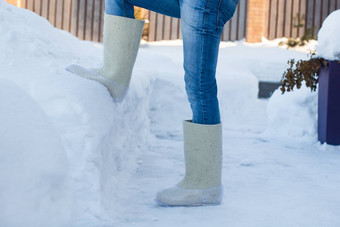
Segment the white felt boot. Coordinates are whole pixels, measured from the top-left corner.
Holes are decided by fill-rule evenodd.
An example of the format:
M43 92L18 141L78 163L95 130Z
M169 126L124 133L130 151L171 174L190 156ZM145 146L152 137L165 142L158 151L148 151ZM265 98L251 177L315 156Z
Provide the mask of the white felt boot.
M184 179L175 186L158 192L155 199L158 204L162 206L189 206L212 205L217 205L221 203L223 195L223 188L221 184L222 158L222 129L221 124L211 125L194 124L189 121L184 121L183 125L184 135L185 166L186 170Z
M104 21L104 32L103 36L104 40L104 64L102 68L98 69L87 69L78 65L71 65L66 68L68 71L85 78L97 81L106 87L109 91L114 101L121 102L126 94L130 82L132 71L136 58L143 30L144 21L123 17L105 14Z

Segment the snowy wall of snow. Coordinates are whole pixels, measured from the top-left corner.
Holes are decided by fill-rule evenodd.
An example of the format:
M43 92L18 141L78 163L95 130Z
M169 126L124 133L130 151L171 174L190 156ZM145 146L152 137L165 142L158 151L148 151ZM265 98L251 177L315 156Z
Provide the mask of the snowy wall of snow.
M50 122L46 130L41 126L45 121L33 121L21 126L23 131L36 141L24 150L18 150L14 143L6 145L6 149L1 149L1 158L5 160L9 159L14 161L1 166L1 172L9 172L9 179L22 174L22 170L16 167L15 158L19 163L28 158L24 169L33 169L43 162L41 168L36 171L27 171L25 176L33 181L27 182L27 199L22 198L22 213L27 210L27 217L20 216L23 222L29 222L35 217L37 226L46 226L42 220L68 221L61 215L57 217L51 212L65 205L62 201L68 194L62 192L62 188L49 191L46 187L52 183L44 175L52 173L56 176L65 176L66 169L68 169L70 192L75 202L73 207L69 206L72 219L81 226L85 223L98 223L123 211L116 209L117 205L125 199L119 196L122 184L129 184L129 172L135 170L137 163L135 159L138 153L145 150L150 136L148 112L148 97L152 81L152 75L147 73L135 73L134 77L138 77L138 83L133 80L125 101L119 105L113 103L108 91L101 85L93 81L80 78L65 71L67 65L75 63L91 67L98 67L102 59L102 48L100 44L79 41L68 33L56 29L46 20L27 10L17 8L0 0L0 83L4 89L1 99L7 102L8 108L15 104L13 112L26 108L31 112L25 117L26 122L34 116L45 116L46 121ZM15 191L7 195L9 188L2 187L0 193L0 204L13 204L18 202ZM0 213L1 218L5 215L8 219L0 218L0 226L5 226L19 216L6 214L13 211L13 205L7 205ZM15 114L6 128L8 135L15 135L18 129ZM29 208L35 205L33 198L40 194L46 194L40 200L45 203L35 211ZM57 146L47 145L50 137L59 137L61 142ZM5 109L1 109L2 125L9 113ZM61 159L55 163L50 160L63 155L64 151L68 160ZM41 160L43 150L49 154L45 162ZM44 188L35 184L39 179L43 179L42 185L48 185ZM0 144L4 145L7 137L0 136ZM53 201L47 201L51 196L56 204L61 203L61 205L52 206ZM62 177L57 177L56 182L61 181ZM40 136L41 144L36 140ZM43 208L52 205L50 209ZM36 135L34 129L40 133Z
M0 196L1 205L0 220L0 225L16 227L25 226L55 226L53 227L66 226L72 220L73 208L73 202L71 194L71 190L69 170L69 166L65 150L60 138L53 125L44 112L34 100L25 92L14 83L1 79L0 82L0 122L1 126L0 131Z

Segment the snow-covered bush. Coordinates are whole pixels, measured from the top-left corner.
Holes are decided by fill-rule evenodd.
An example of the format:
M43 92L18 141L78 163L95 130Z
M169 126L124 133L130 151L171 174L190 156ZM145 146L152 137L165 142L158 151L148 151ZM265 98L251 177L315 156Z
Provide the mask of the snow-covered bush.
M283 76L281 91L277 90L273 95L268 104L268 112L269 122L267 130L268 135L275 135L275 137L306 138L310 140L316 139L317 131L317 93L311 93L307 86L313 91L317 91L318 75L319 69L323 66L327 67L327 60L340 60L340 13L340 9L330 14L325 20L318 34L318 39L317 54L308 60L301 60L297 61L293 60L289 61L289 67ZM294 93L287 93L284 95L279 94L288 91L293 91L294 87L300 90L294 90Z

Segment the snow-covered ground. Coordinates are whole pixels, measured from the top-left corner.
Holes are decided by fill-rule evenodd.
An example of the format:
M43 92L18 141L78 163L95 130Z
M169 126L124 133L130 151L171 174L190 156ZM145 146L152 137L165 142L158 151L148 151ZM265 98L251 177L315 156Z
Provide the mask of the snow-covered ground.
M107 90L98 83L80 78L65 71L67 65L74 63L96 68L102 61L102 45L94 43L79 41L68 33L55 29L44 19L28 11L11 6L0 0L0 226L8 227L21 226L74 226L78 227L145 226L235 226L249 227L282 226L335 227L340 226L340 147L318 144L316 132L317 95L304 88L282 96L280 91L276 91L270 101L257 99L258 80L279 81L289 58L307 58L308 48L295 51L277 47L278 40L249 45L243 42L222 43L217 74L223 127L224 153L223 183L225 188L223 204L219 206L186 208L159 208L153 200L157 190L174 184L183 177L184 169L182 143L182 120L190 119L191 115L184 88L182 61L182 47L180 41L149 43L143 44L138 56L130 89L124 102L120 104L113 103Z

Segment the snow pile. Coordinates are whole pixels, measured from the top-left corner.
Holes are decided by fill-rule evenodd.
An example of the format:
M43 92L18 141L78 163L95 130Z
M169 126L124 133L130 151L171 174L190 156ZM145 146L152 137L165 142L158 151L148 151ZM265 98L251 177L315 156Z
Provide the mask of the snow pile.
M308 87L303 86L299 89L297 89L292 92L287 92L282 95L282 93L279 89L274 92L268 103L267 109L268 119L268 126L264 134L267 137L286 140L287 139L293 139L307 141L315 141L317 137L317 92L312 92Z
M330 60L340 60L340 22L340 10L335 10L337 11L332 12L324 21L320 30L318 34L318 41L317 52L320 57Z
M281 95L281 91L277 90L269 100L267 109L268 119L268 126L264 134L269 137L288 139L294 139L312 141L316 141L317 137L317 92L311 92L307 87L302 87L301 89L297 89L292 92L287 92L283 95ZM340 29L339 25L340 17L340 9L330 14L325 20L319 32L317 50L318 56L330 60L340 60Z
M67 221L62 214L56 216L53 211L65 206L64 199L68 196L69 190L63 191L69 184L71 196L75 199L75 204L64 211L75 215L73 218L79 226L95 226L109 218L120 214L125 209L117 209L124 200L125 185L129 184L129 177L137 165L136 156L146 148L150 135L148 112L148 101L153 75L143 68L148 58L138 60L131 86L125 101L119 105L114 104L106 88L96 82L80 78L65 71L67 65L74 63L96 68L102 61L102 45L88 42L81 42L71 35L55 28L46 20L27 10L17 8L0 0L0 76L2 88L2 99L9 100L1 110L1 123L6 122L6 134L22 136L17 138L17 143L25 142L25 134L33 133L27 137L35 141L26 150L18 149L18 144L6 143L7 137L0 135L0 144L7 147L0 150L2 160L11 160L18 155L18 161L29 159L22 170L13 161L1 166L1 172L10 172L8 179L21 176L24 181L12 182L17 186L30 182L22 191L28 188L25 200L20 190L9 193L9 188L1 188L0 195L0 204L6 204L6 208L1 206L0 217L6 216L8 219L0 218L0 226L5 226L12 221L19 218L28 223L35 217L37 226L47 226L40 223L46 220L51 220L55 223ZM19 197L23 204L20 217L3 212L12 212ZM37 195L43 195L38 201L44 203L35 210L31 208ZM27 117L11 114L20 110L27 110ZM31 121L21 125L22 135L18 131L18 122ZM62 184L68 175L72 179L63 188ZM10 103L16 103L9 113ZM37 143L37 137L47 142ZM23 175L23 169L32 169ZM58 137L61 141L60 145L56 142ZM50 186L55 184L54 189L50 190ZM37 121L35 117L40 117L41 121ZM5 120L12 115L10 121ZM21 117L22 121L14 121ZM50 140L52 135L56 140ZM56 159L52 165L51 159ZM52 206L48 209L43 209L47 206ZM62 159L63 155L68 159Z
M1 205L0 220L1 226L9 226L13 227L28 226L52 226L57 227L66 226L72 221L73 203L71 195L69 169L67 158L60 138L49 119L33 99L13 83L4 80L0 80L0 121L1 125L0 132L1 137L0 150L0 197Z

